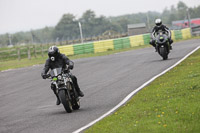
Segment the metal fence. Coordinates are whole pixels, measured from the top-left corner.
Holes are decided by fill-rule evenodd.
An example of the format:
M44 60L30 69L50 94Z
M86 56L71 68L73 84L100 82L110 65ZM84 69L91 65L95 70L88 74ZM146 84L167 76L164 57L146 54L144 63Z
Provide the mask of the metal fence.
M198 26L192 27L191 29L192 31L192 35L195 36L200 36L200 25Z
M79 39L75 40L69 40L52 43L46 44L37 44L33 45L17 46L13 48L1 48L0 51L0 61L17 60L15 59L20 60L26 58L30 59L34 57L35 58L39 57L40 56L44 57L44 54L47 54L47 51L50 46L55 45L63 46L64 45L70 45L77 44L81 43L81 40ZM123 33L125 34L111 35L105 35L94 37L84 38L83 41L86 42L90 43L91 42L104 40L108 39L119 38L128 36L127 33Z
M61 52L67 55L74 55L92 53L102 52L110 50L126 48L142 45L146 45L149 44L150 38L150 34L148 33L149 34L144 34L133 36L128 36L127 38L127 35L114 37L116 39L111 39L109 36L106 41L106 39L100 40L103 38L96 38L93 40L85 40L85 43L76 43L75 41L70 45L71 42L58 42L55 44L42 44L30 45L12 48L1 48L0 51L0 61L15 60L20 60L24 58L28 58L29 59L33 58L42 57L46 54L47 54L48 48L53 45L58 45L62 47L59 47ZM180 30L172 30L172 39L176 41L177 40L187 39L192 37L191 36L195 33L200 33L200 25L199 27L193 28L192 29L188 28ZM94 40L98 40L99 41L94 41Z
M39 44L41 45L36 45L24 46L12 48L1 49L0 52L0 61L17 60L15 59L20 60L26 58L31 59L32 57L36 58L40 56L43 57L44 57L44 56L47 52L47 51L50 46L50 44L45 45L43 44Z

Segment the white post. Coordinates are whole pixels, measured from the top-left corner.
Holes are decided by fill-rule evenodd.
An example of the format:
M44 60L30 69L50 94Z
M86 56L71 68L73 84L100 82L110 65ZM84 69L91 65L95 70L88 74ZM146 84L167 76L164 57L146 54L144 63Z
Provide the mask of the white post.
M11 36L12 35L8 34L9 41L9 45L12 46L12 43Z
M191 27L191 23L189 10L187 7L187 13L189 25L190 29Z
M81 43L83 43L83 41L82 30L81 23L79 21L79 26L81 38Z
M192 34L192 30L191 21L190 17L189 8L187 8L187 13L189 25L191 36Z
M148 32L150 32L150 26L149 19L149 15L147 11L146 15L147 23Z

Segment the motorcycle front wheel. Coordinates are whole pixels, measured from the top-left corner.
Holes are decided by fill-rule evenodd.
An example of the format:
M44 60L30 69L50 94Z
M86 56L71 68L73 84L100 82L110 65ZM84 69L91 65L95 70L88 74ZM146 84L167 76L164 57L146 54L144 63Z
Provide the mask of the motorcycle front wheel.
M163 60L167 60L168 58L168 53L166 47L160 47L159 52L160 50L160 55L162 56Z
M66 112L71 113L73 109L72 106L70 99L69 101L69 96L67 95L66 90L60 90L59 93L59 95L61 102L63 105L66 111Z

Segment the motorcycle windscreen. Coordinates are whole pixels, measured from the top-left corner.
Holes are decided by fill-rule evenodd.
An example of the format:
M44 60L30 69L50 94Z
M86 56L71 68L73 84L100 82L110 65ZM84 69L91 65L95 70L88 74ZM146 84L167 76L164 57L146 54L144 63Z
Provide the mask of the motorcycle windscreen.
M56 69L52 69L50 72L51 77L54 77L60 75L62 71L62 68L54 68Z

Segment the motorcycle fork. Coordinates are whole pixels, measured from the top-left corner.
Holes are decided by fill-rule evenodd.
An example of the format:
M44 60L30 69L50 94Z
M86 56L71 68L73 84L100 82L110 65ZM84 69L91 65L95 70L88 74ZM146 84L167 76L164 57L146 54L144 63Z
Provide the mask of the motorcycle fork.
M79 97L74 85L73 82L70 82L72 89L72 90L76 99L77 98Z
M73 80L69 80L68 82L68 86L70 86L69 94L70 92L70 94L72 93L74 94L70 95L71 100L74 100L78 98L78 94L76 90L72 81Z
M70 101L72 100L70 92L71 91L70 88L70 82L68 80L66 83L66 92Z

